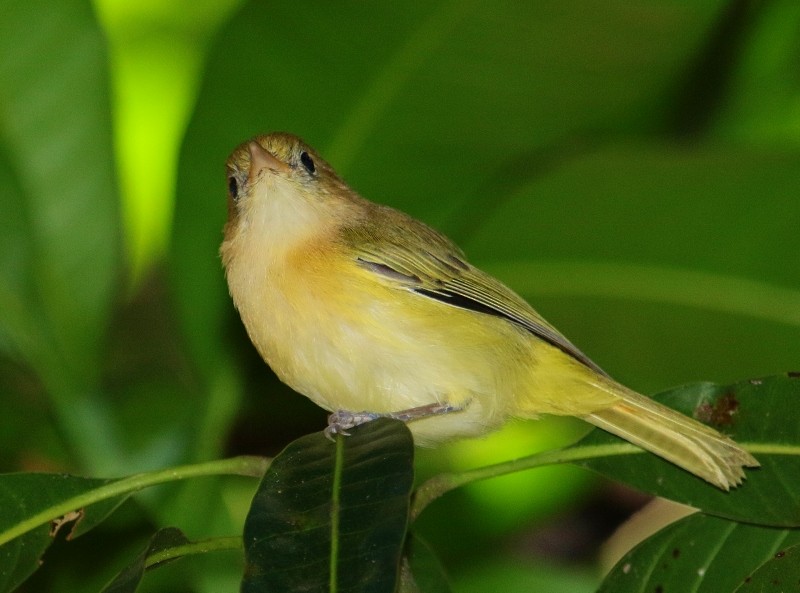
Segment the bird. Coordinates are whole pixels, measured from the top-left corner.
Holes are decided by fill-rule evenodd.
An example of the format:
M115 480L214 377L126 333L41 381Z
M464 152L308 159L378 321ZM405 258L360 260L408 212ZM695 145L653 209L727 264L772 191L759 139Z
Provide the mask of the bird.
M256 136L235 148L227 160L227 215L220 255L232 301L256 350L283 382L331 413L326 434L332 436L382 416L405 420L417 445L424 446L486 434L513 418L536 418L544 414L577 417L661 457L725 491L742 483L745 467L758 467L758 461L735 441L711 427L658 403L615 381L506 285L471 264L462 250L445 235L401 211L363 198L309 145L293 134L278 132Z

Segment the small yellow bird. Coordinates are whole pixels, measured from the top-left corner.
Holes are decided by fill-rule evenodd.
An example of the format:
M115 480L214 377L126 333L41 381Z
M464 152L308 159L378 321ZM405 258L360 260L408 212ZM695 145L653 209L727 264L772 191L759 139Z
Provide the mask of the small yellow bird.
M507 286L468 263L462 251L445 236L401 212L366 200L349 187L313 149L291 134L277 133L259 136L237 147L227 161L228 217L221 254L231 295L254 346L282 381L332 413L328 432L334 434L383 415L406 420L418 445L483 434L502 425L510 417L534 418L541 414L574 415L656 454L723 489L738 485L745 476L742 466L757 467L759 462L728 437L615 382Z

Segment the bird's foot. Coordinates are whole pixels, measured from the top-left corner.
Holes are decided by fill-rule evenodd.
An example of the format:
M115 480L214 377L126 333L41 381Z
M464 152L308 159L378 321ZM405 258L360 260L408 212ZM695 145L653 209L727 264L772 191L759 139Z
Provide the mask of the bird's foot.
M328 420L328 425L324 432L325 436L331 440L335 440L335 435L340 434L344 436L350 436L349 430L361 424L381 418L390 418L406 422L432 416L464 410L464 406L458 406L438 402L395 412L383 413L365 412L352 412L344 410L339 410L329 415Z
M331 440L335 440L335 435L340 434L344 436L350 436L348 430L357 426L384 416L383 414L373 413L364 411L360 412L351 412L344 410L338 410L328 416L328 425L324 432L326 437Z

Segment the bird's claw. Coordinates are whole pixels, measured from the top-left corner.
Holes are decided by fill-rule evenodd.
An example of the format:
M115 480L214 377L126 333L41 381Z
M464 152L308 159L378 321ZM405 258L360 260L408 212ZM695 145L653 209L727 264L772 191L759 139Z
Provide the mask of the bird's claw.
M366 412L351 412L344 410L339 410L329 415L328 420L328 425L324 431L325 436L331 441L335 441L335 436L339 434L346 436L350 436L348 430L365 423L376 419L382 416L381 414Z

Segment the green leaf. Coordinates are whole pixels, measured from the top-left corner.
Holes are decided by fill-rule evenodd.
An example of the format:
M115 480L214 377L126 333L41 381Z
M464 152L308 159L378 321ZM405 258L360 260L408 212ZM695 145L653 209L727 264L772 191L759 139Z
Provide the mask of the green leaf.
M31 306L35 302L33 280L28 271L31 267L32 252L28 230L29 224L24 208L15 207L16 204L24 203L24 192L4 145L0 144L0 206L4 214L0 219L0 306L4 312L0 322L0 340L10 342L0 346L8 351L11 347L32 357L37 356L39 349L35 336L38 330Z
M102 501L89 507L65 510L61 519L56 519L58 512L50 513L53 520L50 525L35 522L31 529L25 530L17 537L0 545L0 591L4 592L13 590L39 567L41 557L58 530L71 523L69 537L76 537L88 531L104 519L123 501L125 497L117 497ZM48 474L20 474L0 475L0 536L5 541L5 534L14 528L29 521L63 501L108 484L111 480L89 479L66 475Z
M47 527L43 526L9 543L0 546L0 591L4 593L14 590L32 574L37 570L41 562L41 556L52 541Z
M721 109L712 123L718 136L749 141L778 143L785 142L795 144L797 140L797 113L795 109L800 83L795 75L797 32L795 25L800 17L800 6L796 2L784 1L738 5L739 13L745 12L750 30L744 40L745 46L735 60L727 60L735 68Z
M117 480L92 479L60 474L17 473L0 475L0 593L11 590L39 567L39 557L50 544L53 535L67 524L72 524L68 538L78 537L99 524L131 494L150 486L194 477L214 475L230 475L261 476L269 461L263 458L242 456L228 459L175 467L131 476Z
M772 558L765 562L746 578L743 584L735 590L735 593L780 593L798 588L800 584L800 542L788 547L782 545L780 550L776 552Z
M155 555L161 554L172 549L187 545L189 541L180 529L169 527L158 530L151 538L147 546L131 564L123 570L107 585L103 588L102 593L132 593L136 591L146 570L153 567L147 565L148 559ZM171 556L170 561L177 558Z
M800 278L795 267L786 263L785 254L800 252L797 205L792 188L800 187L800 154L795 145L675 144L661 140L636 142L628 138L562 162L547 175L522 182L513 192L498 195L462 246L472 260L530 300L534 307L596 362L632 388L650 393L697 378L723 379L759 376L766 372L794 369L800 357Z
M5 25L0 40L0 127L3 131L1 152L6 156L15 181L10 189L7 175L1 176L0 207L14 218L14 243L23 248L24 266L2 267L1 277L13 287L33 285L37 295L28 312L42 312L40 336L48 340L54 359L76 374L94 376L101 335L105 330L120 263L118 200L115 186L110 104L105 42L93 14L91 4L85 0L35 1L11 0L0 4L0 21ZM25 337L13 333L14 342L35 368L44 361L33 359L26 346ZM16 320L5 321L0 317L0 331L7 331Z
M408 517L409 498L413 480L413 442L405 425L397 421L377 420L354 428L350 437L338 436L333 443L319 432L294 441L273 461L255 496L244 527L246 567L242 587L243 593L267 591L362 591L392 593L396 587Z
M639 453L614 454L584 460L580 464L613 479L623 481L641 490L689 505L714 515L763 525L786 526L800 526L800 494L795 476L800 476L800 374L787 374L722 386L707 383L682 387L657 395L655 399L688 415L696 417L729 434L754 454L762 468L746 470L747 478L742 485L726 493L710 485L668 462L649 454ZM594 430L570 449L600 447L624 441L600 430Z
M98 387L104 341L121 266L120 231L111 120L106 44L88 0L11 0L0 3L3 31L0 40L0 204L5 221L0 224L0 286L0 347L12 352L36 372L51 402L58 427L85 468L109 470L122 458L107 401L99 397Z
M640 593L644 591L692 591L696 593L716 593L734 591L755 571L779 552L800 543L800 530L788 530L736 523L719 518L695 513L667 527L637 546L623 557L606 577L598 593ZM798 571L789 560L780 569L780 577L793 575ZM795 590L797 581L786 579L784 591ZM769 591L770 589L746 588L741 591Z

